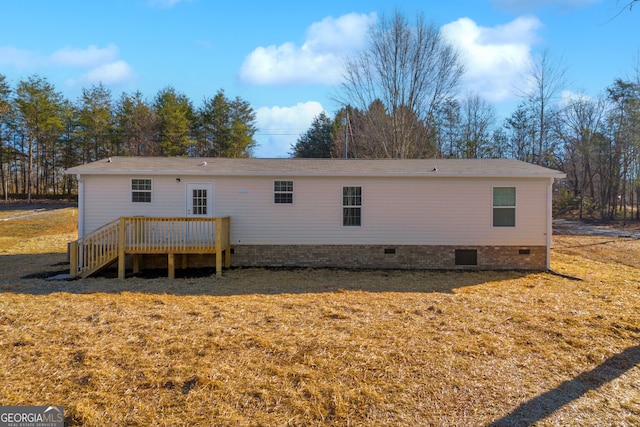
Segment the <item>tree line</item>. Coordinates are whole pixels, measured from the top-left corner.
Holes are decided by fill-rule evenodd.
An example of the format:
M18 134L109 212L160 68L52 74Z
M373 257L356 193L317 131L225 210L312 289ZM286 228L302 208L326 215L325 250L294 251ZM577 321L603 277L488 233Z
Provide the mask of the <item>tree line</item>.
M576 210L581 219L586 215L606 219L640 217L640 68L633 78L616 78L598 99L580 93L562 97L567 86L564 62L546 51L532 60L522 85L525 89L517 94L521 100L514 112L499 121L494 107L476 93L459 96L459 80L464 72L464 64L459 55L433 24L427 24L420 15L413 24L397 11L391 18L383 17L369 32L370 46L358 57L348 60L345 67L345 79L337 98L343 106L332 118L323 113L316 117L309 128L290 149L293 157L405 158L511 158L560 170L568 176L557 185L555 201L557 208Z
M12 89L4 76L0 74L0 186L4 200L11 194L24 195L30 202L32 195L71 195L75 188L74 178L63 174L64 169L110 156L181 156L250 157L256 144L253 137L257 129L255 112L249 103L238 97L231 99L220 89L212 98L205 98L197 108L186 96L170 86L160 90L151 101L146 101L141 92L123 93L116 99L102 84L83 89L80 98L73 102L66 98L44 77L34 75L20 81Z
M511 158L560 170L568 176L556 186L556 206L561 209L575 209L581 219L585 216L594 216L602 220L635 218L640 220L640 81L616 79L601 98L591 98L584 95L575 95L561 104L550 107L544 115L542 125L539 107L530 99L523 100L508 117L498 121L493 107L476 95L460 99L447 99L438 109L433 121L423 122L416 121L423 136L416 140L406 158ZM387 141L392 128L393 117L377 99L364 111L351 107L342 108L332 119L323 112L314 119L310 128L300 136L292 148L292 157L305 157L394 158L394 151L388 152L378 140Z
M369 30L367 49L344 62L344 81L337 89L335 100L342 106L332 118L322 112L291 148L292 157L407 158L512 158L564 171L568 177L557 186L555 206L606 219L640 217L640 67L634 77L615 79L599 98L578 94L562 97L567 86L564 62L545 52L533 59L523 79L519 105L506 118L498 120L494 107L477 93L460 95L460 80L466 68L459 52L449 43L436 25L427 22L420 13L413 22L399 11L378 20ZM250 157L255 147L256 117L253 108L241 98L229 99L222 90L195 107L187 97L169 86L159 91L150 102L140 92L123 93L116 100L103 84L82 90L82 95L74 102L64 98L46 78L35 75L20 81L12 88L0 74L0 185L5 200L11 194L33 195L73 194L75 183L73 177L63 175L64 169L112 155Z

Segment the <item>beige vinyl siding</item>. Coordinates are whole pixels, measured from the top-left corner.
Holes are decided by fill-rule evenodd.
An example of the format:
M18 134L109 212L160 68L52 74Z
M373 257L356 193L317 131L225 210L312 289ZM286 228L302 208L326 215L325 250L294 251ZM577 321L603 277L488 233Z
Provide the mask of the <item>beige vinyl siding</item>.
M84 176L85 190L85 233L120 216L168 216L185 217L186 183L214 183L214 216L231 216L231 244L359 244L482 245L546 245L546 192L549 179L418 178L414 177L399 177L389 178L265 176L255 177L197 177L181 176L181 183L176 183L175 177L135 175L139 178L152 178L152 203L131 203L130 176ZM515 186L517 191L516 227L496 228L492 226L492 190L493 186ZM342 227L342 186L362 186L362 227ZM273 202L273 180L294 181L293 204L277 204Z
M218 215L231 216L231 239L233 244L257 244L322 243L331 241L332 237L322 234L327 232L335 235L341 225L341 186L334 201L323 194L329 192L329 186L325 180L294 179L294 195L292 204L273 204L273 180L278 178L265 178L244 178L216 180L216 203Z
M123 216L131 216L184 217L186 212L185 179L176 184L175 178L140 175L135 178L150 178L152 182L152 190L151 203L135 203L131 201L131 176L83 176L85 194L84 203L85 233L89 232L108 222Z
M546 241L546 186L549 180L493 180L396 178L390 179L318 178L296 177L294 188L294 203L290 205L273 204L273 178L253 178L216 180L216 214L232 216L232 243L237 244L382 244L483 245L544 245ZM517 227L508 229L497 229L492 226L492 187L508 185L517 187L518 203L516 210ZM342 227L342 186L362 186L362 227Z

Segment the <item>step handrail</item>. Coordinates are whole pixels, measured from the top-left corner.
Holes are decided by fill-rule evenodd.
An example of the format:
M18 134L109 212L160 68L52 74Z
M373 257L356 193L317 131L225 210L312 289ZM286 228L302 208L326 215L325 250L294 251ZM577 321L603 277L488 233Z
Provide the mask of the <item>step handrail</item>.
M70 244L70 275L72 279L79 275L85 277L114 261L118 254L119 225L120 219L116 219L84 235Z
M70 278L89 276L118 260L118 276L124 279L125 272L124 260L126 254L144 254L165 253L171 255L189 253L216 253L216 274L220 275L222 270L223 252L225 256L225 266L230 267L230 217L194 218L170 217L121 217L108 223L70 243Z

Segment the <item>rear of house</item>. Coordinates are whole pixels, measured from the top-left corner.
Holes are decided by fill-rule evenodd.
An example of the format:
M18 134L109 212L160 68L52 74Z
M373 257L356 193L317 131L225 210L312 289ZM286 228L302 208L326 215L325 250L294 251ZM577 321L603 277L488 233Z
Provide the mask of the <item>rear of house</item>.
M551 200L553 179L564 176L559 172L513 160L407 160L148 158L115 157L72 168L67 172L77 176L79 184L79 235L88 233L120 217L230 217L231 266L269 266L426 269L518 269L543 270L549 268L549 250L551 243Z

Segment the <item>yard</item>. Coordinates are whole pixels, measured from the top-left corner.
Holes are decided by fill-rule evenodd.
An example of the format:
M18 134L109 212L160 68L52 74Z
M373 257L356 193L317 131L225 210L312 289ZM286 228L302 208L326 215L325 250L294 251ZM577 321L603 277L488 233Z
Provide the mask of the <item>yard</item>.
M555 236L551 273L300 270L230 269L220 279L200 270L174 280L151 276L120 280L103 277L72 281L51 281L44 278L67 270L65 244L75 238L76 211L72 208L43 210L36 214L7 211L0 204L0 405L64 405L67 425L98 426L110 425L349 426L433 426L640 426L640 240L619 237Z

